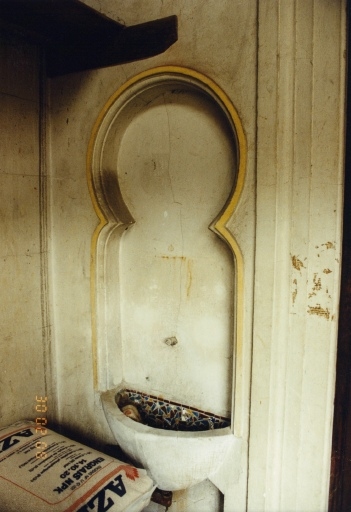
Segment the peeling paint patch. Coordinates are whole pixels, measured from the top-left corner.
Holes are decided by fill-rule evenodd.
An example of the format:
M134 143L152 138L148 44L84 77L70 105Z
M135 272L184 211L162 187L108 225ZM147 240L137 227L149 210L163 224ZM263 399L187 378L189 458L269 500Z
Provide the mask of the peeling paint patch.
M314 285L311 292L308 297L310 298L317 295L317 292L321 290L322 288L321 278L319 278L317 273L314 273L313 281Z
M313 289L314 291L318 291L322 289L321 278L319 278L317 273L315 273L314 276L313 281L314 285Z
M328 268L327 268L323 270L323 273L328 274L330 274L332 271Z
M292 256L291 258L293 267L300 272L301 268L305 268L303 262L296 256Z
M329 242L331 241L327 242L325 244L321 244L327 248L325 249L335 249L335 245L331 242Z
M295 279L294 278L293 283L295 286L295 288L292 293L292 301L294 305L295 303L296 297L298 292L297 285L297 279Z
M308 311L309 314L314 315L315 315L326 318L328 321L330 317L330 312L328 308L322 308L320 304L315 305L317 306L308 306L309 310Z

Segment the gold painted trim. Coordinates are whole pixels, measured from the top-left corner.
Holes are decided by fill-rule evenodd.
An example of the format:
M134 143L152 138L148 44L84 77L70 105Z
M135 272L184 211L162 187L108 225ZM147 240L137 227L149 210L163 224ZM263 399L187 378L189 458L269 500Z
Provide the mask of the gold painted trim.
M101 231L108 222L99 205L95 192L93 181L93 163L94 151L98 134L106 115L114 103L132 86L146 79L167 74L188 78L197 81L201 90L208 89L214 98L225 111L233 126L239 151L239 163L236 183L231 195L224 209L210 227L215 232L225 240L234 253L237 297L235 308L235 338L236 342L235 351L235 357L238 362L242 357L243 331L244 265L241 251L234 237L226 226L237 206L243 189L245 179L247 159L247 150L246 139L238 113L231 101L221 88L210 78L192 69L178 66L161 66L144 71L133 77L123 84L109 99L101 111L94 125L88 146L87 159L87 176L88 186L94 209L99 219L99 223L92 236L91 249L91 294L92 316L92 337L94 388L96 389L98 384L97 363L97 330L96 307L96 261L97 243ZM234 392L238 399L241 392L237 385ZM237 384L238 375L242 372L236 371L234 378Z

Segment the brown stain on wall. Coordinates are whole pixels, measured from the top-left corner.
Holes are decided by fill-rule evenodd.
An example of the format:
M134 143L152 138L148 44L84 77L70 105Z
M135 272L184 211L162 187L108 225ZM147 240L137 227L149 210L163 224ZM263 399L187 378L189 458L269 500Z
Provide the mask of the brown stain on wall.
M308 297L311 298L312 296L316 296L318 291L320 291L322 288L321 278L319 278L317 273L314 273L313 281L314 285L311 292Z
M182 266L183 262L187 262L186 287L186 296L189 297L190 295L193 278L193 261L190 259L184 256L177 256L163 255L160 257L164 260L173 261L180 261Z
M319 278L317 273L315 273L313 278L314 288L313 286L313 291L318 291L322 289L321 278Z
M294 255L294 256L291 257L293 267L300 272L301 268L304 268L304 264L303 263L298 257Z
M187 265L187 277L186 294L188 298L190 295L191 288L193 276L192 275L192 268L193 264L192 260L188 260Z
M326 242L325 244L321 244L327 248L325 249L334 249L335 247L335 246L332 242L328 241L330 242Z
M162 255L161 258L167 260L179 260L183 262L184 260L185 262L187 258L184 256L176 256Z
M294 305L296 298L298 292L297 287L297 279L295 279L294 278L293 283L295 286L295 288L292 293L292 301Z
M320 304L315 305L317 306L308 306L309 310L308 311L309 314L313 315L317 315L317 316L326 318L328 321L330 318L330 312L328 308L322 308Z

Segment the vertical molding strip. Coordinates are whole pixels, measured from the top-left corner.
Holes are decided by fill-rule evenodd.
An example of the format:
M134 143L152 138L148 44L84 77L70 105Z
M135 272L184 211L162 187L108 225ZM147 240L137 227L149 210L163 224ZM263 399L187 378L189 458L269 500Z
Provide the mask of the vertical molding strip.
M48 196L47 173L47 94L44 50L40 49L39 95L39 191L40 255L40 271L41 305L42 341L43 354L45 394L48 398L48 418L54 418L56 411L56 404L53 379L52 342L52 334L50 308L49 285L48 244Z
M314 379L303 380L301 418L301 444L305 449L301 451L299 478L297 485L300 492L297 496L297 508L307 505L322 510L327 510L330 473L332 426L334 404L337 333L340 289L343 189L344 159L346 40L346 2L342 0L338 2L322 2L314 0L313 19L313 73L311 169L310 204L310 222L307 313L305 363L304 368ZM321 467L319 477L310 486L308 481L311 470L302 462L310 450L316 467ZM320 305L325 316L315 315Z
M290 262L288 256L290 249L292 196L291 189L287 184L292 182L293 176L294 150L294 115L295 111L294 98L295 72L295 2L278 2L277 35L277 56L276 79L277 85L276 108L277 115L275 137L276 194L275 199L275 213L274 256L275 266L273 278L273 306L280 311L273 310L275 321L272 326L272 340L271 367L276 369L271 373L269 415L271 419L271 426L268 439L268 452L273 455L267 459L268 472L266 485L271 491L267 497L267 510L279 510L281 487L285 417L282 413L286 397L287 347L289 333L287 329L289 322L289 268Z
M308 243L311 237L309 218L311 209L310 202L311 175L309 171L311 167L312 129L311 113L313 108L313 60L314 6L313 2L306 3L300 0L296 2L295 43L294 119L293 133L294 137L294 153L292 182L291 239L289 258L289 310L290 318L287 357L289 364L287 378L289 385L286 389L285 404L290 419L285 426L285 433L284 460L296 460L301 462L304 458L302 453L301 436L301 428L304 429L304 421L301 409L301 399L304 376L304 361L305 343L308 339L306 328L306 298L308 294L307 269L310 258ZM288 503L290 507L296 507L299 473L301 469L298 463L287 465L282 460L282 468L283 476L282 487L284 491L281 502Z

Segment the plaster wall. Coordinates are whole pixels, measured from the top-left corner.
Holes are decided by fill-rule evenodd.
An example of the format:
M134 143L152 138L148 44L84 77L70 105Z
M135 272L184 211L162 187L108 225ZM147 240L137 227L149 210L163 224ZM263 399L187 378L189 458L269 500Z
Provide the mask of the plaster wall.
M33 419L35 415L36 396L44 396L48 391L46 384L47 367L45 354L48 350L43 341L49 325L45 325L42 308L43 284L41 269L42 256L41 251L40 170L40 140L39 136L40 118L39 79L40 55L38 48L24 43L13 36L7 36L2 32L0 40L0 130L1 134L0 157L0 229L1 247L0 270L0 295L1 299L0 318L0 383L1 391L0 424L3 426L24 418Z
M248 156L247 178L238 208L228 225L245 255L242 384L237 394L238 427L244 440L240 474L233 484L224 510L277 511L293 510L314 512L327 509L331 429L332 423L340 260L343 152L345 14L344 1L275 1L255 2L167 0L160 2L89 0L90 5L111 17L132 24L176 13L179 19L179 41L163 55L136 63L58 78L50 82L50 129L51 251L53 306L56 346L58 420L62 425L91 438L113 442L102 411L98 391L93 389L93 367L90 286L91 238L97 223L86 184L86 155L92 127L105 102L126 80L142 71L158 65L174 64L193 68L210 77L227 93L238 111L247 138ZM201 511L222 509L222 496L207 482L199 487L175 496L174 510ZM250 411L251 352L253 339L253 356ZM106 357L106 367L112 362ZM253 288L255 299L253 315ZM250 462L248 471L248 445Z

